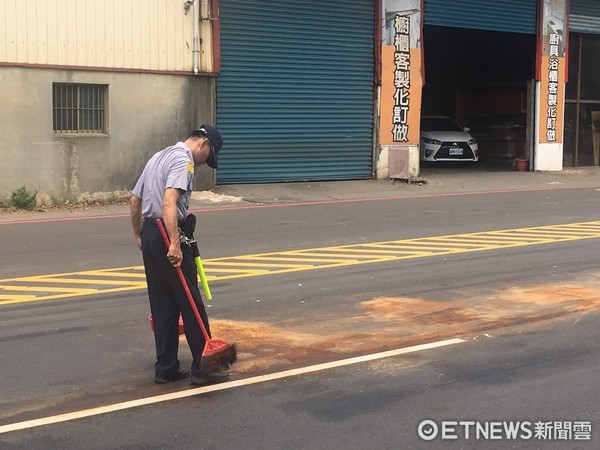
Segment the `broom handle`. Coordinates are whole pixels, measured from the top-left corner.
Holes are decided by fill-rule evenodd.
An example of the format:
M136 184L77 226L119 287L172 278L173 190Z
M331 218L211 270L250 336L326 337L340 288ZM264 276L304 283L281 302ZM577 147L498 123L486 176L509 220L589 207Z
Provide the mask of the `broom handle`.
M184 290L198 322L200 326L202 332L206 341L211 340L204 325L201 317L188 286L182 271L180 267L175 267L177 273ZM170 241L165 228L163 224L161 219L157 219L157 224L166 246L168 250L170 246Z

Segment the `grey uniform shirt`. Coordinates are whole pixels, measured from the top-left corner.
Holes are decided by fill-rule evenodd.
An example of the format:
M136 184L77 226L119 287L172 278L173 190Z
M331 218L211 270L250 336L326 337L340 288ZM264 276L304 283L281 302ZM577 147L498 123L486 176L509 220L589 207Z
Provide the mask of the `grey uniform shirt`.
M193 185L194 168L192 152L182 141L174 145L156 153L147 163L132 192L136 196L142 199L142 216L146 219L152 219L163 218L162 208L165 190L169 188L176 188L184 191L177 202L178 220L183 220L186 216Z

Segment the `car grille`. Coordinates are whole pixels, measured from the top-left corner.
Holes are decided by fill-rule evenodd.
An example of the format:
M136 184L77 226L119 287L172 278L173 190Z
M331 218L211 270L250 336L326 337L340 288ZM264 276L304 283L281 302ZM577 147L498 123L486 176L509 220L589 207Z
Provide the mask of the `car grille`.
M469 145L465 142L443 142L440 148L435 155L435 159L457 159L455 160L466 159L470 160L474 159L474 155ZM450 148L460 148L464 151L462 155L450 155Z

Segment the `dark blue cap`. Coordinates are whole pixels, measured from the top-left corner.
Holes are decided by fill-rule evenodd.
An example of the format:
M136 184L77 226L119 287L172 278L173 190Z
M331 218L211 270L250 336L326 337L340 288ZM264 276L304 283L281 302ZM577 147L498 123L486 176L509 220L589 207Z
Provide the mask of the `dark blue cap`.
M206 162L208 166L214 169L218 168L218 162L217 155L221 148L223 144L223 140L222 136L218 130L214 127L209 125L202 125L198 130L204 134L207 138L210 144L212 152Z

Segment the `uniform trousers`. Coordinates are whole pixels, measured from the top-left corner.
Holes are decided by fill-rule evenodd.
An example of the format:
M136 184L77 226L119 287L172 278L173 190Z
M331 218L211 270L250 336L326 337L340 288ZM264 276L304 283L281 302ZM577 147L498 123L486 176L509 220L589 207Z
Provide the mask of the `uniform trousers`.
M178 275L176 270L167 258L168 250L158 227L154 220L143 221L141 232L143 258L145 269L151 311L153 319L156 350L155 377L168 379L175 376L180 366L178 355L179 336L178 331L178 321L180 313L183 319L186 339L192 354L193 359L191 368L192 376L200 376L200 360L205 343L205 339ZM197 271L192 251L189 245L182 244L183 259L181 268L192 296L208 333L211 338L208 319L198 286Z

